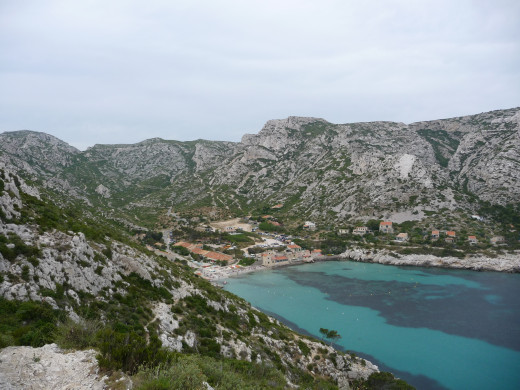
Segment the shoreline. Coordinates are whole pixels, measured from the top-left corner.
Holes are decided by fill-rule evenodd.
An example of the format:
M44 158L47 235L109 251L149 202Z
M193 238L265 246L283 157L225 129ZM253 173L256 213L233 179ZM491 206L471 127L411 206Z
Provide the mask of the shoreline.
M353 248L334 256L322 256L314 259L314 262L337 261L352 261L370 263L376 263L385 265L404 266L431 267L447 269L479 271L501 272L510 273L520 273L520 253L514 254L507 254L493 258L478 255L474 256L468 256L464 258L446 257L439 257L432 255L399 255L394 252L383 250L375 252L365 249ZM217 285L222 286L219 282L225 279L231 278L254 272L278 268L296 266L310 263L300 261L268 266L258 265L230 269L226 268L204 272L204 270L198 270L202 273L200 276Z
M439 257L432 255L410 254L412 255L401 255L385 250L374 252L367 250L357 248L353 248L342 253L339 257L348 260L371 263L377 263L385 265L432 267L449 269L453 269L479 271L489 271L511 273L520 273L520 253L499 255L495 258L479 255L467 256L463 258L449 257Z

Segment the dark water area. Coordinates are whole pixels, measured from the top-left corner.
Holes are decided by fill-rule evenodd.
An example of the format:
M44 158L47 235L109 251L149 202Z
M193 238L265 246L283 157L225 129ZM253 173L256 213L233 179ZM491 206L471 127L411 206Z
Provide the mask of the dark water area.
M478 272L416 267L400 267L350 262L330 262L271 270L231 279L226 288L249 301L258 308L273 315L297 331L319 338L319 327L337 330L342 337L337 344L338 349L349 350L371 361L385 371L389 371L420 389L434 390L449 389L520 389L520 279L520 275L489 272Z
M321 272L307 272L303 269L295 269L286 276L300 285L314 287L328 295L328 299L344 304L366 307L376 310L386 319L387 323L398 326L435 329L451 334L483 340L493 344L520 351L520 279L511 275L491 272L477 273L466 271L454 271L423 269L419 272L413 267L395 267L410 275L416 275L409 281L385 280L371 281L368 289L366 280L337 275L331 275ZM444 276L455 275L471 282L468 286L457 284L433 285L428 283L428 275ZM352 271L351 267L342 267L342 271ZM481 285L477 288L472 282L477 282Z

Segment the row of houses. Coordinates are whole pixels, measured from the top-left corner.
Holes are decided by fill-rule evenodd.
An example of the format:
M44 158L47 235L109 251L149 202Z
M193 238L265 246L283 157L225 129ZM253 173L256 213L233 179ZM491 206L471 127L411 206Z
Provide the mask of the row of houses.
M224 261L228 263L233 262L233 256L222 253L221 252L209 251L202 249L202 244L194 244L182 241L175 244L174 246L180 246L185 248L191 252L189 253L197 254L210 261Z
M288 245L286 250L282 252L272 251L274 250L266 251L261 254L262 261L262 265L268 267L276 265L288 264L291 262L300 262L298 261L311 262L316 258L322 256L322 252L319 248L312 251L303 249L298 245L292 244Z
M442 232L436 229L431 231L430 239L433 241L440 239L442 233L445 235L444 241L448 243L454 243L456 239L456 231L448 231ZM381 233L390 234L394 233L393 223L389 221L382 221L379 226L379 230ZM369 228L365 226L360 226L353 229L352 234L357 235L364 235L371 232ZM408 233L400 233L395 237L395 241L404 242L408 241ZM490 242L494 245L505 242L504 237L500 236L495 236L490 239ZM478 240L476 236L470 234L467 239L470 245L478 244ZM339 229L338 234L348 234L348 229Z

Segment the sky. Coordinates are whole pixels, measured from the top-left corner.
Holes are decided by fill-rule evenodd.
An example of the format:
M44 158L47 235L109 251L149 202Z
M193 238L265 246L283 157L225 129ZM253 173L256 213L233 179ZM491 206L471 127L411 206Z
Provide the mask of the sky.
M520 106L520 0L473 1L461 0L260 0L239 1L225 0L84 0L80 1L26 0L0 0L0 132L27 129L49 133L82 150L95 144L132 143L155 137L181 141L199 139L239 141L244 133L257 133L267 120L298 116L320 117L334 123L386 120L410 123L416 121L446 118Z

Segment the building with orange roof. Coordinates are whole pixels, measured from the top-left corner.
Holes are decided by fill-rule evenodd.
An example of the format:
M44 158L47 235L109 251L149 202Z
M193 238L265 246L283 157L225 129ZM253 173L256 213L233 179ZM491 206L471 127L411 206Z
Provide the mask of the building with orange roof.
M393 233L394 231L392 222L388 221L381 221L379 227L379 231L383 233Z
M454 231L447 231L446 234L445 242L452 243L455 241L456 236L456 232Z
M436 240L440 238L440 231L438 230L432 230L431 234L431 238L432 240Z
M470 245L474 245L478 243L478 241L476 237L476 236L471 235L473 236L468 236L468 241Z

